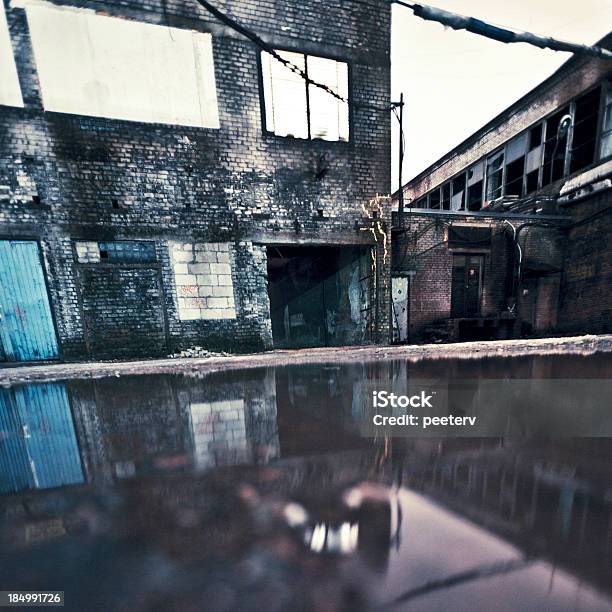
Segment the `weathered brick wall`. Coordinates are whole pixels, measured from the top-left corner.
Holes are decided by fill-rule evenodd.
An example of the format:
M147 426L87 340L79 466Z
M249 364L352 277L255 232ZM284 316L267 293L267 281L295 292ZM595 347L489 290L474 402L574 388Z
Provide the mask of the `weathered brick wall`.
M548 82L544 83L524 100L520 100L485 127L406 184L404 191L405 201L407 205L479 159L492 152L513 137L559 108L582 92L603 79L609 71L609 63L602 59L590 58L574 58L571 64Z
M505 311L511 247L502 221L480 216L477 221L468 215L418 214L405 214L404 226L407 231L393 240L393 275L403 275L413 269L410 285L409 306L410 338L418 338L427 326L451 317L452 254L484 254L482 277L482 291L480 305L480 316L492 317ZM454 249L448 248L447 235L449 223L492 228L491 244L485 248Z
M390 114L352 107L351 142L307 141L263 135L257 48L213 19L194 2L107 2L95 3L95 10L142 21L212 32L220 129L205 129L134 122L43 112L24 10L5 6L26 108L0 107L0 236L39 238L43 247L51 299L64 358L82 357L86 352L82 305L73 241L137 239L156 240L162 274L169 349L197 344L216 349L237 350L270 347L271 337L266 289L266 242L345 243L364 241L364 236L355 230L355 221L361 221L361 206L377 193L388 193L390 182ZM353 102L389 104L390 88L389 52L390 8L382 2L326 2L287 0L236 0L218 3L221 8L263 36L271 44L348 61ZM177 312L174 277L168 254L168 242L232 242L236 319L182 321ZM322 177L317 171L323 164L327 169ZM91 7L89 2L74 2L78 6Z
M612 196L609 190L595 196L566 206L563 211L571 215L573 223L568 232L560 294L558 326L560 331L571 333L610 333L612 329L612 251L610 247L610 237L612 233L612 222L610 214Z

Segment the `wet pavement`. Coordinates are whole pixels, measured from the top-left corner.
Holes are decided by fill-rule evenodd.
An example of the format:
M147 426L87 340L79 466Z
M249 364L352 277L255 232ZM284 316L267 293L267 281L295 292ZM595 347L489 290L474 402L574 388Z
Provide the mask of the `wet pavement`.
M515 379L610 378L612 361L610 354L562 355L426 361L380 360L349 364L328 362L240 370L75 379L0 388L0 589L63 590L70 610L587 610L612 610L612 438L529 439L457 439L363 438L356 427L359 383L365 379Z

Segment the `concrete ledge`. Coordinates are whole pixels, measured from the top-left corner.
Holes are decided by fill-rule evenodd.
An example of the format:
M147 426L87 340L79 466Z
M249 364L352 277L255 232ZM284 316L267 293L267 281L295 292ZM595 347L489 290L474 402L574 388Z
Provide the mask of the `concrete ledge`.
M101 378L113 376L170 373L203 373L228 370L314 363L343 363L377 361L387 359L405 359L411 361L426 359L475 359L485 357L508 357L530 355L564 354L587 355L598 353L612 353L612 335L587 335L571 337L436 344L395 346L376 345L292 350L277 350L258 354L196 358L171 358L139 361L91 362L68 364L64 363L10 367L5 367L0 373L0 384L4 386L30 382L45 382L79 378Z

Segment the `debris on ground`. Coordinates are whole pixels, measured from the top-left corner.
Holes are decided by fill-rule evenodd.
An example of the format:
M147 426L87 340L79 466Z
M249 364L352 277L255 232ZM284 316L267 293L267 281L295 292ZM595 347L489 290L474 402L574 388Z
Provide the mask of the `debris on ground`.
M179 352L169 355L169 358L173 359L186 358L206 358L225 357L233 355L227 352L219 351L221 352L214 352L206 349L200 346L194 346Z

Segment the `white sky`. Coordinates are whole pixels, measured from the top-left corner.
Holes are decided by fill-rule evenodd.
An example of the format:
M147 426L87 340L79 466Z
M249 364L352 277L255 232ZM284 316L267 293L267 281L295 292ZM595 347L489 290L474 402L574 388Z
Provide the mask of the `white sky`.
M416 18L410 9L394 5L392 16L392 100L398 100L400 92L404 92L404 118L406 146L403 174L404 183L424 169L544 79L569 58L571 54L539 49L523 44L502 44L468 32L445 29L442 25ZM434 0L423 3L519 30L525 30L575 42L591 44L603 37L612 27L612 0ZM392 192L398 188L398 144L397 121L392 117L393 137Z

